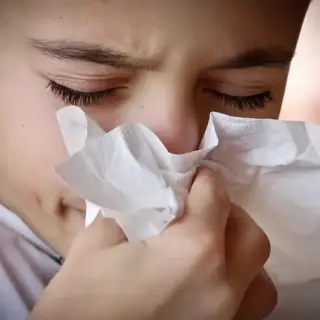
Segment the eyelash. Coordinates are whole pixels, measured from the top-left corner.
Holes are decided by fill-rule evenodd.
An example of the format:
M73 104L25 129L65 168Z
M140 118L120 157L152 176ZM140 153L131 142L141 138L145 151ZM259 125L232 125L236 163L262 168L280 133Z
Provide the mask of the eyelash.
M216 92L214 92L217 98L225 104L238 109L241 111L250 110L256 110L263 109L267 103L273 100L270 90L265 92L249 96L233 96Z
M108 97L112 97L120 88L114 88L101 91L93 92L82 92L74 90L64 86L60 85L53 81L49 81L46 87L48 89L54 94L60 98L65 104L83 106L89 106L98 104L103 99Z
M66 104L72 105L87 106L93 106L97 104L105 98L111 97L121 88L114 88L106 90L94 92L82 92L74 90L58 84L50 79L46 87L54 94L60 98ZM221 101L226 105L239 109L240 111L251 110L256 110L263 109L267 103L273 100L270 91L267 91L259 94L248 96L233 96L225 94L210 90L207 90L212 94L213 94Z

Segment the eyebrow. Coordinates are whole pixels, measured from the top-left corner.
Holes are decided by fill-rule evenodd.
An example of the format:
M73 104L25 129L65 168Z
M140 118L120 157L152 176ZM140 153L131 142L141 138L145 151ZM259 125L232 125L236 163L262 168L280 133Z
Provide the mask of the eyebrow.
M216 65L213 69L241 69L257 67L279 67L288 66L291 62L294 56L295 52L284 48L277 47L269 48L257 48L249 49L234 56L230 58L227 58Z
M67 60L85 62L106 65L116 68L127 69L155 69L155 61L148 59L141 59L132 57L124 53L108 48L103 47L99 45L91 44L80 42L62 40L54 41L50 41L35 39L29 39L28 43L34 48L38 50L42 53L52 58L55 58L61 60Z
M33 47L49 57L61 60L66 60L86 62L105 65L121 69L147 69L152 70L156 69L156 62L151 59L134 58L125 53L98 45L65 40L58 40L54 41L50 40L29 39L28 43ZM280 47L273 47L269 48L254 48L241 52L214 65L209 69L241 69L257 67L281 67L289 65L294 55L294 52Z

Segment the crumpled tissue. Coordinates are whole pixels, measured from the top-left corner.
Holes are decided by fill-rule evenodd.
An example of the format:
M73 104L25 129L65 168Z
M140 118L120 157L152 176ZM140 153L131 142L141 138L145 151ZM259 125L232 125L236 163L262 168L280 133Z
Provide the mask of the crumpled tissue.
M210 167L218 173L223 180L232 201L243 207L266 232L271 242L272 252L266 267L277 284L284 284L305 282L320 278L320 257L318 246L320 242L320 126L308 123L261 119L238 118L212 112L199 150L183 155L170 154L162 143L151 131L141 124L129 124L118 127L106 133L78 107L70 106L60 110L57 115L63 137L70 155L70 159L58 166L57 171L64 182L80 196L87 200L86 225L91 223L98 213L115 219L122 228L130 241L144 239L162 232L167 225L182 209L197 168L203 164Z
M144 239L161 233L164 229L181 210L188 194L192 179L201 160L208 154L209 150L200 150L184 155L178 155L170 154L157 136L144 126L139 124L130 124L121 126L114 129L107 134L78 107L70 106L60 110L57 115L63 137L71 158L56 169L65 183L85 199L87 204L86 215L86 225L90 224L95 218L99 212L103 215L115 219L122 228L129 241Z

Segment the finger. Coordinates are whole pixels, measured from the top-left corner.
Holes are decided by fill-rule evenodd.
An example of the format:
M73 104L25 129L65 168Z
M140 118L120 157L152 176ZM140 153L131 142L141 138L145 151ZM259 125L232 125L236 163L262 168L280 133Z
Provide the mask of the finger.
M126 237L123 232L114 219L105 218L99 215L90 226L89 226L79 235L71 249L73 252L84 254L99 250L108 248L126 242Z
M246 292L241 304L239 308L236 316L233 320L258 320L263 319L271 314L277 304L277 292L275 287L272 281L266 272L263 270L254 280Z
M239 207L234 205L227 223L226 232L226 252L227 268L229 279L233 285L240 290L245 290L257 275L269 257L270 251L270 243L266 235L263 231L253 220L246 211Z
M205 168L201 168L198 172L191 189L186 205L186 213L183 217L184 222L187 223L193 224L197 222L201 223L205 227L220 233L224 231L231 207L230 201L226 191L216 177L212 170Z
M185 211L184 215L165 230L162 236L172 236L174 240L170 242L179 246L180 254L183 247L187 249L187 255L189 258L192 254L204 256L206 255L213 256L215 267L219 262L221 269L225 274L225 229L231 206L229 199L225 190L217 181L213 172L208 169L200 169L193 184L185 206ZM181 241L185 244L181 247ZM179 239L179 243L174 239Z

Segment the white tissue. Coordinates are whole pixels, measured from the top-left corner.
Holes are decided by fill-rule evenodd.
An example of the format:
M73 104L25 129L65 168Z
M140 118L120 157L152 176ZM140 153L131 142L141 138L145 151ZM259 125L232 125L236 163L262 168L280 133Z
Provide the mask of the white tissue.
M170 154L160 140L147 128L138 124L123 125L114 129L107 134L93 121L85 116L80 108L70 106L58 111L58 119L67 148L72 157L67 162L60 165L57 170L62 179L80 196L86 199L87 206L86 213L86 225L92 222L100 211L104 216L114 218L122 228L129 241L144 239L162 232L166 226L179 212L187 197L193 176L202 159L208 154L209 150L203 150L180 156Z
M276 282L282 284L303 282L320 278L320 256L318 252L318 243L320 239L320 126L313 124L268 120L236 118L212 112L203 141L201 150L183 155L171 155L158 138L144 126L137 124L123 125L106 134L95 122L86 117L79 107L68 107L58 111L58 118L66 144L71 156L69 160L58 167L57 171L66 184L87 201L87 224L91 223L99 212L115 219L123 229L129 240L143 239L161 233L165 227L178 213L188 193L196 168L202 163L216 170L224 180L232 201L244 208L267 233L272 245L272 254L268 264L268 270Z

